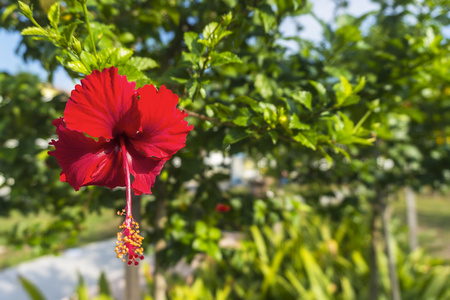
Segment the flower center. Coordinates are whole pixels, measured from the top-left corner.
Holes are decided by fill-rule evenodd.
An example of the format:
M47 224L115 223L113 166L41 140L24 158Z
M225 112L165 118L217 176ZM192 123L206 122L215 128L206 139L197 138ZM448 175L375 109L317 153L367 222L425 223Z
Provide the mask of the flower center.
M140 234L139 225L130 215L125 218L125 221L118 227L123 230L117 234L117 238L115 250L117 254L117 257L121 259L125 262L126 261L125 256L128 255L128 265L138 265L138 259L143 260L144 258L143 253L142 242L143 238ZM127 213L123 210L117 214L120 215L124 215Z

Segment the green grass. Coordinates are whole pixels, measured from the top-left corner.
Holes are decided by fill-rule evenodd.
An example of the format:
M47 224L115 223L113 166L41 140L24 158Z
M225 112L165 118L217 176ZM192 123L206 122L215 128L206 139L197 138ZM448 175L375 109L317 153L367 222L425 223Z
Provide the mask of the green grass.
M100 214L94 213L88 215L85 221L77 243L75 246L80 246L89 243L115 237L118 230L118 227L122 221L122 218L118 217L115 210L105 208L101 210ZM28 260L38 257L42 255L39 251L34 250L27 245L20 248L7 245L7 238L0 234L0 269L7 268ZM19 222L25 226L31 225L39 222L43 225L48 224L52 221L53 217L43 212L34 215L24 216L17 212L12 212L8 218L0 217L0 227L2 232L8 232Z
M448 196L428 194L418 194L416 197L416 203L419 232L419 246L429 251L434 256L450 259L450 197ZM401 193L400 199L393 204L394 208L394 216L399 217L406 225L406 210L404 197Z

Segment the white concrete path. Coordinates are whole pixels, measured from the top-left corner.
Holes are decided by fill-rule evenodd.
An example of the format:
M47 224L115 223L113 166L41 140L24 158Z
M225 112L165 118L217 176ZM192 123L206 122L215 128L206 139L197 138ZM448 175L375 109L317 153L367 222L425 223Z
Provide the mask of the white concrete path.
M124 286L124 263L120 260L116 258L115 247L115 239L111 239L106 241L90 244L80 248L69 249L65 251L59 256L46 256L0 271L0 300L29 300L18 279L18 275L22 275L38 286L48 300L55 300L66 299L74 293L78 280L78 271L82 275L91 292L95 292L97 283L102 270L104 271L110 284L111 289L116 299L121 299L123 294ZM143 263L149 263L146 257Z

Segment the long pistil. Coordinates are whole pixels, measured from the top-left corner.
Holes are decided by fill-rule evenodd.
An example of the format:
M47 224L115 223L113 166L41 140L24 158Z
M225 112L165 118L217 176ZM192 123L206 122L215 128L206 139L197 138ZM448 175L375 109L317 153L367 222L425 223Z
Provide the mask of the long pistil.
M121 258L124 262L126 261L125 256L128 255L128 264L138 265L138 259L142 260L144 258L142 244L143 237L140 235L139 224L133 219L132 214L131 189L130 171L128 161L127 150L126 150L124 138L120 136L120 145L123 158L124 170L126 178L126 193L127 201L126 208L117 214L120 215L125 215L125 221L118 227L123 230L117 234L117 240L115 249L118 258Z

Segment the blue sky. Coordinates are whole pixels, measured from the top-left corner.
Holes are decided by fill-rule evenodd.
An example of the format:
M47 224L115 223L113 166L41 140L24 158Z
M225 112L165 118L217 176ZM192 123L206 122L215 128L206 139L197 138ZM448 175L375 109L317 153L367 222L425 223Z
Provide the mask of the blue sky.
M322 34L322 30L319 24L312 16L307 15L300 17L300 24L305 28L301 33L301 37L307 39L317 42L320 41ZM344 10L340 10L339 13L346 13L355 16L360 16L368 12L379 9L379 6L369 0L349 0L349 6ZM313 5L313 11L318 17L328 23L331 23L333 19L333 15L335 6L332 0L310 0ZM295 34L295 18L287 18L281 25L281 32L286 36L291 36Z
M31 62L25 63L22 59L20 55L16 54L16 50L21 38L19 33L12 33L0 28L0 42L1 48L0 71L6 71L13 74L22 71L30 72L35 74L45 81L47 76L45 71L38 62ZM301 23L305 30L300 34L305 38L318 42L322 35L322 31L318 23L311 16L301 16ZM311 0L314 6L314 12L320 18L328 22L332 20L334 5L331 0ZM358 16L370 11L375 10L379 7L369 0L351 0L349 7L344 11L352 15ZM70 91L75 85L74 81L66 74L64 70L60 66L57 70L54 76L54 86L59 89ZM295 19L289 18L282 23L281 28L282 33L286 36L291 36L295 34Z
M30 72L39 76L45 82L47 78L47 73L41 66L39 62L35 61L24 62L21 56L15 53L21 39L20 33L14 32L9 32L1 28L0 33L1 56L0 63L0 71L4 71L13 74L23 71ZM54 75L54 81L53 83L55 87L62 90L69 91L74 87L75 83L66 73L62 67L59 67Z

